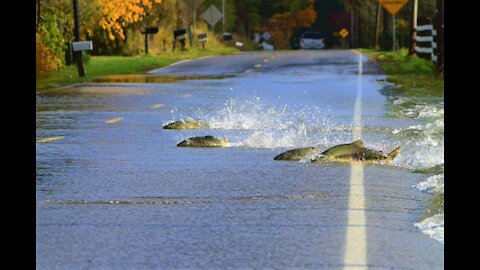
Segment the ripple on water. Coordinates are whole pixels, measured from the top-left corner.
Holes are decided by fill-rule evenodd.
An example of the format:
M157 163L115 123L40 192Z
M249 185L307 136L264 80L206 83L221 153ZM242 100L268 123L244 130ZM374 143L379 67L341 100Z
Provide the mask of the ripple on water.
M437 214L428 218L427 218L420 222L416 223L415 222L415 226L421 230L424 233L430 237L431 237L444 244L444 215L442 212L441 214Z
M412 187L435 196L428 203L428 208L422 220L414 225L424 233L442 243L444 243L444 133L444 106L443 99L437 99L433 100L425 99L417 99L402 97L393 99L391 110L386 116L412 118L418 120L420 124L403 129L397 129L393 131L393 138L404 145L401 155L394 161L397 165L411 169L418 173L433 174L423 181Z

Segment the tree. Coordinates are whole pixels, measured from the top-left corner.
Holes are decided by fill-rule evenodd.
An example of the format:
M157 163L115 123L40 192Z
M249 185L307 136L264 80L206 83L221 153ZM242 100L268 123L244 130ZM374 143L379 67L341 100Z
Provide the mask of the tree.
M250 34L254 30L260 32L266 30L270 31L274 39L275 46L278 48L286 48L288 44L293 32L296 28L310 26L315 20L316 16L316 12L314 8L314 0L246 0L242 1L235 1L235 7L237 19L237 23L236 28L242 32Z
M298 10L299 6L298 1L292 1L289 6L285 6L289 11L284 12L275 14L267 20L267 30L271 32L271 33L274 38L274 44L276 48L281 49L286 49L292 36L293 32L296 28L303 27L307 27L312 25L315 21L316 17L316 13L313 7L313 1L308 1L309 5L305 8L301 10Z
M127 27L133 24L141 21L144 17L155 5L160 4L163 0L99 0L100 19L98 23L102 29L106 30L110 39L115 40L117 36L125 40L125 32Z

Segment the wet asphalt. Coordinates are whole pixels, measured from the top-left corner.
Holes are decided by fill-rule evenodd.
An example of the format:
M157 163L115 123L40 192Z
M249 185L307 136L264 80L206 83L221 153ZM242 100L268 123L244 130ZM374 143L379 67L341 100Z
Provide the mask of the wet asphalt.
M412 187L425 177L398 166L373 164L362 165L361 194L352 193L353 169L349 163L320 165L303 162L280 162L272 160L277 154L293 148L314 145L323 149L355 139L353 133L356 101L361 100L362 137L368 146L395 147L390 139L391 130L416 124L411 119L385 118L387 98L380 92L385 75L363 54L361 78L359 74L358 55L349 50L327 51L286 51L242 53L238 55L205 58L181 62L168 67L153 70L125 84L119 79L47 91L37 96L36 269L369 269L443 269L444 245L425 235L412 224L421 221L431 196ZM174 145L185 138L199 135L227 136L233 147L217 149L179 149ZM207 130L172 131L161 128L169 120L191 117L206 119L214 128ZM347 229L362 227L354 241L347 241ZM155 83L155 76L176 76L176 80ZM352 209L352 197L361 199L364 207ZM364 214L365 224L352 223L359 211ZM204 76L184 80L184 76ZM347 253L354 257L350 262Z

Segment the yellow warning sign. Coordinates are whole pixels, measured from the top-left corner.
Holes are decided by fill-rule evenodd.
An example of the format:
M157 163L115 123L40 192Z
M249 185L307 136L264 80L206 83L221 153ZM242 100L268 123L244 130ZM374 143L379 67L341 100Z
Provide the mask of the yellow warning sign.
M349 33L348 30L347 31L344 27L339 33L339 34L342 38L346 38L344 37L348 36Z
M408 0L378 0L379 3L393 16L394 16L410 1Z

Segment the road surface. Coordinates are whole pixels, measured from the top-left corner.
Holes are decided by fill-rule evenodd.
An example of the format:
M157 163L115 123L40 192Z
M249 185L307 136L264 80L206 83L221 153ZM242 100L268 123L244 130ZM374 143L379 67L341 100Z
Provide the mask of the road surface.
M307 51L259 52L186 61L152 71L147 75L126 80L78 85L37 94L36 259L37 269L363 269L443 269L444 248L442 243L426 235L414 225L425 217L432 195L413 187L429 176L415 171L442 163L439 146L432 147L411 128L428 125L425 119L398 116L389 96L385 96L385 76L366 56L354 51ZM401 144L402 150L393 164L344 163L321 165L308 162L282 162L272 160L277 154L297 147L316 146L322 149L357 139L363 139L367 147L389 152ZM206 135L227 137L231 147L211 149L176 148L176 144L187 137ZM192 130L165 130L161 128L167 121L189 118L200 118L210 124L210 129ZM160 83L145 83L146 78L176 76L181 79ZM199 78L180 78L194 75Z

